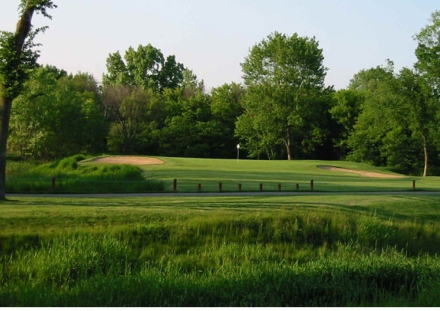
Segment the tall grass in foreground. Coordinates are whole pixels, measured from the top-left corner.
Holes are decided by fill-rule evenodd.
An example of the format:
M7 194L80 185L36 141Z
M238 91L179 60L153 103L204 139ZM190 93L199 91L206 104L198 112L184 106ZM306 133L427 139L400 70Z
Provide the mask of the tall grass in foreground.
M430 298L440 295L440 261L437 255L440 250L440 231L437 225L380 219L373 215L351 215L340 212L324 213L291 210L262 216L254 213L240 217L220 216L207 218L187 215L186 219L153 220L147 223L131 226L126 224L110 228L83 229L69 234L54 233L41 238L33 247L17 247L15 251L4 252L0 262L0 306L244 306L438 306L439 302Z
M52 163L37 165L32 165L28 163L10 163L7 170L7 176L6 191L9 193L120 193L153 192L163 191L164 187L163 183L154 181L148 181L143 177L143 173L141 169L135 166L125 165L81 166L77 163L86 158L81 155L77 155L60 160Z

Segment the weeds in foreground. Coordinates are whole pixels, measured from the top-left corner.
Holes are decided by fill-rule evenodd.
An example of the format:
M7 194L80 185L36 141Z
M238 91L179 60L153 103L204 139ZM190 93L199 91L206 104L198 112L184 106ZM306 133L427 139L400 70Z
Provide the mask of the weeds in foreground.
M61 233L39 238L34 246L16 247L14 251L5 252L0 261L0 306L194 306L412 306L439 306L437 298L440 286L440 261L436 254L440 251L438 227L421 224L382 220L373 215L357 217L339 213L293 212L269 216L250 215L246 217L195 218L160 222L152 222L132 227L127 225L102 232L86 230L66 235Z

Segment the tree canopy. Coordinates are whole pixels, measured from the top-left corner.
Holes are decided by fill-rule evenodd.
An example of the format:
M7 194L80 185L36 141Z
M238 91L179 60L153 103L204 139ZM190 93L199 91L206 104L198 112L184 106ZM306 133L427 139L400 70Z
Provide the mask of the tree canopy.
M145 46L139 45L136 50L131 47L126 51L123 60L120 51L110 54L107 60L107 69L108 73L103 75L103 85L112 85L139 86L145 89L150 88L161 92L167 88L175 89L183 83L183 73L185 68L182 64L177 62L173 54L165 58L161 51L150 44Z
M425 27L414 37L418 44L415 53L418 61L415 65L416 69L421 72L425 79L428 79L433 85L433 91L436 92L436 96L440 96L440 20L440 11L434 11L431 16L430 23Z
M8 150L26 157L43 159L52 158L58 158L80 153L92 153L102 150L105 144L106 130L107 126L99 104L99 95L97 83L91 75L83 73L79 73L75 75L69 75L64 71L54 67L46 66L33 70L30 78L25 84L21 95L14 100L11 114L10 129L10 137L8 141Z
M306 140L320 140L323 134L317 124L322 114L328 114L326 104L322 99L325 89L324 82L327 70L323 64L323 52L315 38L300 37L297 33L289 36L275 32L259 43L252 47L249 54L242 63L243 77L247 90L246 97L244 101L244 113L237 122L237 135L245 142L245 146L253 156L264 152L270 157L274 157L274 150L281 144L285 146L288 160L293 158L293 147L299 148L308 144Z

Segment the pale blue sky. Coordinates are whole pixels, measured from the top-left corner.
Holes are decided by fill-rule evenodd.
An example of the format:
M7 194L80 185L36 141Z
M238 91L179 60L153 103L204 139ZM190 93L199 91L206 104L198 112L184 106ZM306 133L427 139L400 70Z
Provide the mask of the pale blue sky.
M403 67L412 67L416 59L413 53L417 45L412 36L429 23L430 14L440 8L439 0L155 0L55 0L59 7L52 11L53 21L47 21L40 18L34 20L34 26L49 25L50 29L36 40L42 44L40 63L53 65L73 73L81 71L92 73L99 81L106 69L105 64L108 55L119 50L122 55L131 46L146 45L150 43L161 50L165 56L174 54L177 60L193 71L210 88L233 82L242 82L240 64L248 54L251 47L275 31L290 35L297 32L300 36L315 37L323 50L325 65L328 69L326 83L338 89L347 87L350 80L359 70L385 64L387 58L393 60L397 70ZM0 0L0 29L13 31L18 17L17 8L19 0Z

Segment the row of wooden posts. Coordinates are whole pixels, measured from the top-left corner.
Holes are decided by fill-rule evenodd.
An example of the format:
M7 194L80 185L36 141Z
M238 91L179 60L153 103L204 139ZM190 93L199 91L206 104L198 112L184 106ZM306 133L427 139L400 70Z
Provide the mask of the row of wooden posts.
M177 192L177 179L174 179L173 184L173 191L176 192ZM314 191L314 180L311 180L310 183L310 190L313 191ZM219 191L220 192L224 191L223 190L223 185L220 181L218 185ZM198 183L197 188L198 192L201 192L202 190L202 184ZM416 190L416 182L415 179L412 183L412 190ZM242 190L242 184L238 184L238 191L241 192ZM264 184L260 183L259 188L260 191L263 191L263 185ZM296 185L296 191L299 191L300 186L298 182ZM278 191L281 191L282 185L280 184L278 184Z
M173 186L173 191L176 192L177 190L177 179L174 179ZM218 184L219 192L221 192L223 191L223 185L221 182ZM310 190L313 191L314 189L314 182L315 181L311 180L310 185ZM202 184L198 184L198 192L201 192L202 190ZM242 184L238 184L238 191L241 192L242 190ZM260 191L263 191L263 185L264 184L260 183L259 188ZM278 191L281 191L281 184L278 184ZM299 191L299 185L297 182L296 186L296 190Z
M54 176L52 179L52 190L56 190L56 179ZM173 184L173 191L177 193L177 179L174 179ZM310 180L310 190L314 192L314 180ZM413 180L412 185L412 189L416 191L416 182L417 181ZM223 190L223 184L220 182L218 186L220 192L224 191ZM202 184L198 184L198 191L201 192L202 190ZM241 192L242 190L242 184L238 184L238 191ZM263 191L263 185L264 184L260 183L259 188L260 191ZM297 183L296 186L296 190L299 191L299 183ZM281 184L278 184L278 191L281 191Z

